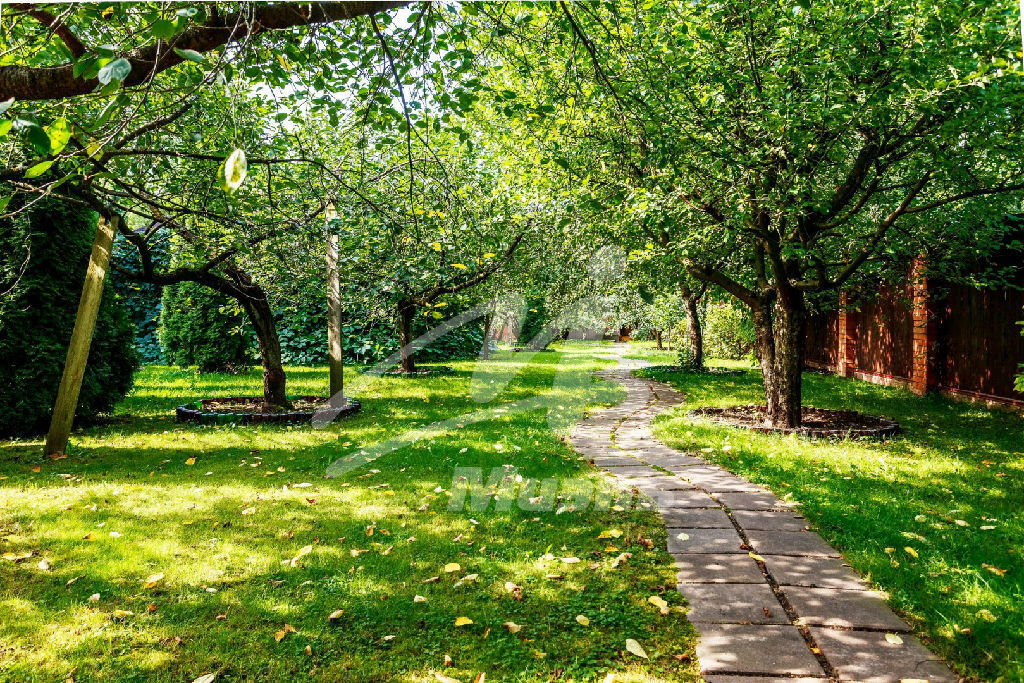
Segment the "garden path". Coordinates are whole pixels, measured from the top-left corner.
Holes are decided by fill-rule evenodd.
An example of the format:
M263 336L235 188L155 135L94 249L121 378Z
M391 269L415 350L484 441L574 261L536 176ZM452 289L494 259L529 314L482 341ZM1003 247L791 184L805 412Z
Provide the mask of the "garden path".
M665 384L632 376L631 371L648 363L622 357L617 349L612 354L620 366L596 374L623 385L628 395L623 403L595 413L575 426L571 441L578 450L613 477L617 486L646 495L660 511L668 530L668 548L678 569L677 588L689 601L688 617L700 635L696 653L707 683L838 680L871 682L928 681L936 683L958 680L943 663L908 632L910 627L889 609L881 596L870 588L785 500L695 455L678 452L654 439L650 426L654 416L684 402L683 396Z

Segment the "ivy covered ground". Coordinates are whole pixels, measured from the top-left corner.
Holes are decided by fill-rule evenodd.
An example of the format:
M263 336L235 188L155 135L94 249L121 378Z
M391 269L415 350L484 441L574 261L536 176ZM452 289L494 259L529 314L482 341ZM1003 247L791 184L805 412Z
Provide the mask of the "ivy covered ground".
M680 608L664 616L646 599L658 593L678 608L675 577L660 523L650 511L567 512L446 510L455 466L499 467L514 463L525 477L596 476L550 429L544 411L508 414L402 448L340 478L323 479L328 464L404 431L481 408L468 395L474 364L455 363L459 375L429 379L379 378L363 396L363 413L322 431L301 427L200 427L177 425L170 419L177 403L209 396L259 393L260 375L199 375L189 370L150 366L138 374L134 391L118 407L112 424L75 433L67 460L43 460L38 441L7 441L0 444L0 679L188 681L215 672L220 680L463 680L587 680L696 680L692 664L694 634ZM568 414L587 404L609 404L623 397L614 385L589 379L589 372L607 363L576 347L523 360L523 354L502 353L476 370L481 384L515 371L516 375L491 405L546 394ZM291 393L324 393L327 375L323 368L290 368ZM581 383L551 389L559 362ZM627 637L639 641L649 661L625 651Z

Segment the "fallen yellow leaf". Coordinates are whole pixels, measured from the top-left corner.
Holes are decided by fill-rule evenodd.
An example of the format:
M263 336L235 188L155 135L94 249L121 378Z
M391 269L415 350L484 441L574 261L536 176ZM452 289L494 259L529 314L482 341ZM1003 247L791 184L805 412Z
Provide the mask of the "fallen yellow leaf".
M633 639L626 639L626 649L632 654L640 658L649 659L648 655L639 643Z
M193 466L196 462L196 458L194 457L189 457L185 462L185 464L189 466Z
M522 628L521 626L511 621L506 621L503 625L507 628L509 632L514 634L520 632Z
M590 622L586 616L582 615L577 615L575 619L580 625L585 626L589 626Z
M340 609L332 612L328 617L328 621L333 621L341 617L344 613L344 609Z
M657 607L662 615L667 615L669 612L669 605L665 600L658 596L651 596L647 599L649 603Z
M462 568L460 564L456 563L449 563L444 566L443 570L445 573L449 573L460 572Z
M151 575L147 578L144 584L144 588L149 589L154 587L158 585L164 578L164 574L162 572Z
M455 626L458 627L474 624L473 620L470 619L464 616L459 616L455 621Z
M886 633L885 638L888 643L895 645L899 645L903 644L902 638L898 635L894 633Z

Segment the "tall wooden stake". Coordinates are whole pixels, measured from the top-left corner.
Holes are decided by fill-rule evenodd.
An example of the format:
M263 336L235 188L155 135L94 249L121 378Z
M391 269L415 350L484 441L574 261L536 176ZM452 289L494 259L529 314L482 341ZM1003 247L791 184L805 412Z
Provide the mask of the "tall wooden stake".
M59 455L64 453L70 434L102 296L104 282L110 259L113 241L119 219L115 217L108 221L102 215L99 220L73 331L69 345L64 369L52 415L50 428L46 438L45 455Z
M342 349L342 320L339 264L339 239L337 233L330 227L327 239L328 293L328 336L330 391L331 397L341 394L340 399L344 388ZM329 216L334 207L329 207Z

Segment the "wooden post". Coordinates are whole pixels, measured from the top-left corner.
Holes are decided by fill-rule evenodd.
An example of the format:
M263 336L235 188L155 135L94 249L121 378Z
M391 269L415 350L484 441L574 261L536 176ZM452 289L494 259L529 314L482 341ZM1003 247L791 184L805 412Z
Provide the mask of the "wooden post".
M328 283L328 337L330 392L331 397L338 395L342 399L344 390L342 347L342 320L339 264L339 237L329 222L328 226L327 249ZM336 217L333 205L328 205L328 219Z
M58 456L64 453L71 430L102 296L105 277L109 264L114 236L119 220L116 216L108 220L100 216L73 330L69 345L62 377L55 402L45 446L45 455Z

